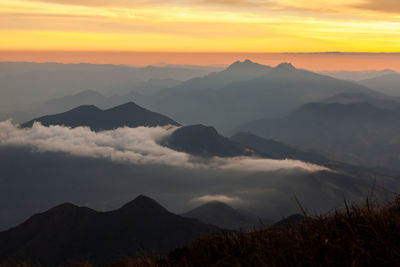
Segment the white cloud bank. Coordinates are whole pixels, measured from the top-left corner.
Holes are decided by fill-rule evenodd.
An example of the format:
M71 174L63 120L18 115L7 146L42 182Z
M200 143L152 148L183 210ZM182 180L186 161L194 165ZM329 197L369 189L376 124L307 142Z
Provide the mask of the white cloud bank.
M327 168L313 164L295 160L282 160L264 159L245 157L223 158L215 157L210 160L204 161L200 160L198 161L190 155L167 148L158 144L159 141L168 136L178 127L151 127L121 128L109 131L95 132L86 127L82 127L72 128L60 126L54 126L46 127L36 122L32 128L22 129L15 126L10 121L0 122L0 146L16 146L31 147L40 152L64 152L73 155L107 159L115 162L135 164L157 164L191 168L205 168L219 170L230 170L248 172L252 172L273 171L285 169L296 169L300 168L305 171L314 172L323 170L327 170Z
M242 201L240 198L236 197L230 197L226 195L205 195L203 196L194 198L190 200L190 202L199 203L206 203L215 201L220 202L222 202L228 204L232 204L241 203Z

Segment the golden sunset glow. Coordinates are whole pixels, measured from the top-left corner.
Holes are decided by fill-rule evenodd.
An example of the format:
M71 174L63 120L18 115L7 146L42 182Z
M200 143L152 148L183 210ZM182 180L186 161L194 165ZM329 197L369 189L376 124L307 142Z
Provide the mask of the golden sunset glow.
M316 0L197 0L190 1L122 0L41 0L22 1L16 0L0 0L0 50L13 50L132 51L171 52L320 52L324 51L361 52L400 52L400 6L397 0L340 0L336 1Z

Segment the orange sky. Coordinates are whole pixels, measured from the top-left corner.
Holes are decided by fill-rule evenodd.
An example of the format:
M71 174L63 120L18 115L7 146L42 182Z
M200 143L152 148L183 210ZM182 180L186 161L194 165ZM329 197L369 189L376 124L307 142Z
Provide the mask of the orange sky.
M230 52L241 58L246 57L266 63L273 62L278 56L280 61L288 57L279 53L286 52L321 52L330 51L353 52L400 52L400 7L399 0L194 0L188 1L176 0L0 0L0 60L45 61L56 61L60 62L77 61L132 64L145 64L161 62L203 64L225 64L235 59ZM376 64L399 69L394 60L386 55L367 59L363 56L348 56L336 58L351 60L345 64L336 59L331 63L337 66L343 63L349 68L365 68L365 64ZM320 69L322 65L332 66L319 60L333 60L332 56L313 55L309 66ZM159 61L154 54L114 53L100 51L112 51L163 52ZM289 59L302 66L305 62L304 55L291 55ZM185 52L176 58L164 52ZM42 51L75 51L68 54ZM194 52L220 53L206 56ZM95 51L86 55L78 51ZM243 53L258 53L247 57ZM188 62L188 55L192 55L193 61ZM361 60L357 64L353 61L357 59ZM277 53L265 55L259 53Z

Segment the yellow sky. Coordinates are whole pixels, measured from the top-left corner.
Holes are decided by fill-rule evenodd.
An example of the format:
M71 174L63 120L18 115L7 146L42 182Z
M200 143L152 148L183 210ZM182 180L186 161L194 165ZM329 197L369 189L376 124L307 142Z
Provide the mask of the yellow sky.
M137 51L190 52L320 52L324 51L393 52L400 52L400 0L193 0L187 1L167 0L0 0L0 50L52 50Z

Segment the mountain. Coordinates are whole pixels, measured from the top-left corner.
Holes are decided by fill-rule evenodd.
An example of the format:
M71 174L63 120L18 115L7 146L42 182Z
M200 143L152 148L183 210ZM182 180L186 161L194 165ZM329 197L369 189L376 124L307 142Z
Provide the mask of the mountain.
M381 76L369 79L367 79L359 81L359 85L360 84L369 88L377 91L391 96L400 97L400 73L391 73L393 74L388 74Z
M242 229L253 230L259 226L260 222L256 216L248 214L239 210L235 209L224 203L216 201L208 202L185 213L181 214L181 216L189 218L194 218L199 220L207 224L215 225L223 229L239 230Z
M40 122L45 126L54 125L62 125L70 127L87 126L96 131L105 130L109 130L125 126L130 127L148 126L152 127L156 126L175 125L179 125L178 123L167 117L157 113L150 111L139 106L132 102L127 103L107 110L102 110L94 106L81 106L63 113L41 117L22 124L21 127L31 127L35 121Z
M103 109L107 109L132 101L142 101L142 99L146 99L150 96L143 95L134 91L119 95L119 94L112 95L107 97L93 90L86 90L76 94L68 95L58 98L51 99L32 109L25 111L15 112L3 114L0 114L0 121L11 119L18 123L22 123L47 114L55 114L64 112L83 105L93 105Z
M248 155L249 156L254 154L252 151L241 145L223 136L219 135L217 131L213 127L209 127L201 125L191 125L182 127L173 132L167 139L163 141L163 145L164 145L176 150L199 156L208 156L231 157Z
M156 94L146 103L139 103L146 107L172 117L185 124L197 124L212 125L222 133L227 133L235 127L249 121L265 117L267 113L271 117L282 115L304 104L333 96L340 93L362 93L376 95L380 94L365 87L351 82L340 80L303 70L297 69L289 63L283 63L273 68L248 61L236 62L222 72L214 73L204 77L189 80L176 87L165 89Z
M385 69L383 70L376 70L356 71L319 71L319 73L325 75L344 80L360 81L362 80L369 79L389 74L397 73L396 72L390 69Z
M306 151L298 149L292 147L270 139L265 139L248 132L239 132L231 137L231 140L257 152L261 156L265 158L278 159L294 159L312 163L321 164L325 163L329 160L323 156L316 153Z
M400 162L400 126L398 122L400 118L400 110L381 109L365 103L346 104L328 103L309 103L283 117L272 119L268 118L254 121L237 128L236 132L246 131L265 138L270 138L297 147L310 149L326 156L331 159L373 167L382 167L399 170Z
M200 236L220 231L217 227L204 224L194 219L184 218L169 212L154 200L144 196L140 196L117 210L106 212L100 212L84 207L78 207L72 204L62 204L47 211L33 216L19 226L0 233L0 262L18 263L27 262L49 266L53 266L65 263L69 260L89 260L97 264L110 262L123 257L156 253L164 254L177 247L187 244Z
M264 75L273 69L272 67L259 64L253 62L249 60L242 61L244 62L238 61L235 62L226 69L222 71L218 72L214 72L203 77L197 77L184 82L179 85L175 87L166 89L165 91L161 93L162 95L166 94L170 94L172 92L176 92L183 91L181 92L209 89L218 89L222 88L227 85L234 82L250 80L254 78L260 77Z
M132 91L143 92L154 91L176 85L176 81L183 81L210 73L214 69L198 68L186 68L178 66L174 67L156 67L152 66L144 67L135 67L119 65L99 64L69 64L47 63L7 62L0 62L0 82L1 86L0 97L0 113L9 113L17 111L27 111L35 108L42 103L48 100L78 93L85 90L92 90L106 95L123 94Z
M393 109L400 108L400 98L395 98L388 96L380 96L378 97L362 93L341 93L328 98L320 100L319 102L326 103L338 103L342 104L363 103L367 103L371 105L379 108L388 109Z

